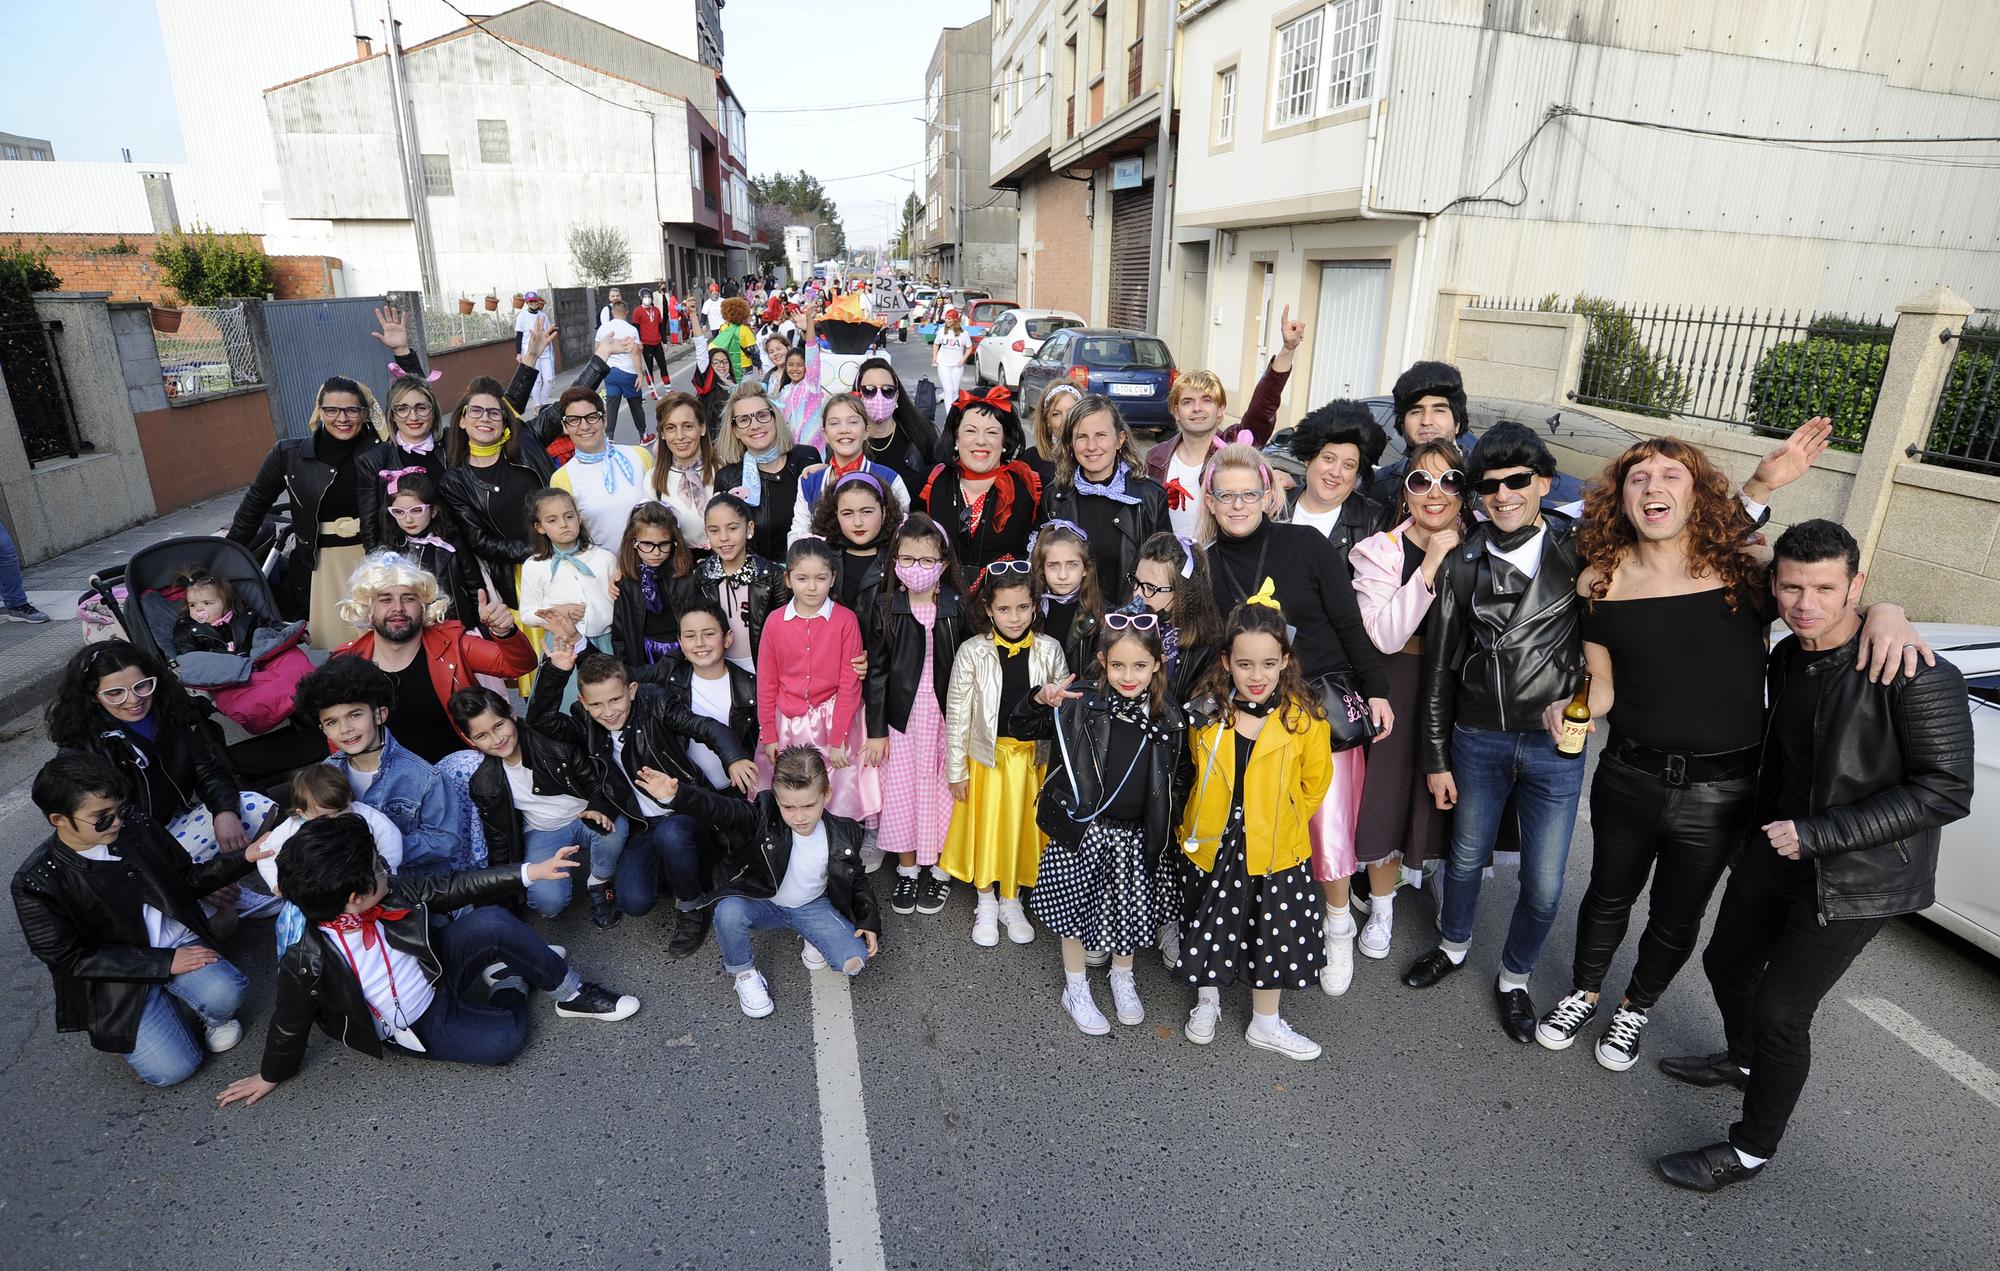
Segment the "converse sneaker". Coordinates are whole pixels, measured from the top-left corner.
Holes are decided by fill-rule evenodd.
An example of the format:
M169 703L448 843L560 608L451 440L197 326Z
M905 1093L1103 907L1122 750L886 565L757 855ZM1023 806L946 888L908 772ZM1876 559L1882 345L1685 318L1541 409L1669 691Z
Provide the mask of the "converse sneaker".
M1320 1056L1322 1052L1321 1046L1297 1033L1281 1016L1254 1016L1246 1031L1246 1040L1252 1047L1277 1053L1298 1061L1309 1061Z
M614 993L594 983L586 981L582 983L578 993L567 1001L556 1003L556 1015L569 1018L586 1018L614 1022L628 1018L638 1011L640 1004L635 996Z
M1177 968L1180 955L1180 927L1178 922L1170 921L1161 925L1158 934L1158 941L1163 965L1170 970Z
M1337 934L1329 924L1325 934L1327 964L1319 974L1322 990L1329 996L1340 996L1347 992L1353 980L1355 935L1351 918L1345 924L1345 931Z
M1021 900L1017 897L1012 899L1001 899L998 905L998 917L1005 927L1010 942L1024 945L1032 942L1035 937L1035 929L1026 915Z
M973 943L982 947L995 947L999 942L998 922L999 918L998 901L993 892L981 891L977 897L972 936Z
M1087 949L1085 953L1086 966L1092 968L1098 968L1106 966L1111 956L1108 951L1094 950Z
M1377 908L1370 915L1360 934L1358 941L1360 952L1370 959L1381 959L1386 957L1390 951L1393 926L1393 909Z
M206 1028L204 1041L207 1050L212 1053L222 1053L230 1050L240 1043L244 1033L241 1023L233 1018L221 1024Z
M904 875L899 873L891 896L890 905L893 912L904 916L916 911L918 901L919 879L913 875Z
M1182 1032L1189 1042L1200 1045L1209 1044L1215 1036L1220 1013L1220 999L1210 1001L1198 997L1197 1003L1191 1011Z
M587 890L591 906L593 923L599 929L607 929L617 924L623 916L617 907L615 896L608 882L593 882L588 885Z
M827 959L809 939L802 942L801 961L808 970L816 970L825 969L828 965Z
M1633 1066L1637 1059L1643 1030L1648 1022L1647 1013L1622 1005L1614 1012L1609 1026L1595 1048L1596 1061L1609 1071L1624 1072Z
M1143 1023L1145 1018L1144 1008L1138 993L1133 973L1128 970L1122 971L1114 967L1109 974L1109 983L1114 1002L1114 1010L1119 1023L1128 1026L1135 1026Z
M762 1018L771 1014L774 1008L765 978L754 969L736 974L734 981L734 987L743 1013L750 1018Z
M1086 1035L1099 1036L1108 1034L1111 1030L1110 1024L1096 1004L1089 986L1085 984L1066 987L1062 999L1063 1006L1078 1029Z
M949 880L940 877L934 872L926 870L918 883L918 891L915 907L917 912L923 914L934 914L940 912L946 905L949 895Z
M1584 991L1578 990L1565 997L1537 1023L1535 1034L1536 1041L1542 1046L1553 1051L1561 1051L1570 1047L1579 1033L1598 1013L1598 1004L1588 999Z

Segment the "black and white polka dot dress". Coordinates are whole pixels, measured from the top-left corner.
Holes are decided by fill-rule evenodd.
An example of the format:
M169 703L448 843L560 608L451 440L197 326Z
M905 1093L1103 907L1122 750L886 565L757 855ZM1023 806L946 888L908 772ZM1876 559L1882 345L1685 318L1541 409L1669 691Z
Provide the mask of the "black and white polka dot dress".
M1178 890L1173 880L1158 877L1156 855L1147 851L1143 823L1105 819L1090 824L1074 853L1053 841L1043 850L1037 882L1026 906L1042 924L1057 935L1078 938L1089 949L1125 954L1156 945L1159 926L1178 917Z
M1321 893L1307 862L1266 875L1251 875L1247 869L1241 791L1253 745L1238 735L1236 748L1238 769L1230 821L1217 848L1214 870L1205 875L1191 863L1185 868L1192 877L1183 923L1179 974L1196 987L1224 987L1241 983L1257 989L1300 989L1314 986L1325 961Z

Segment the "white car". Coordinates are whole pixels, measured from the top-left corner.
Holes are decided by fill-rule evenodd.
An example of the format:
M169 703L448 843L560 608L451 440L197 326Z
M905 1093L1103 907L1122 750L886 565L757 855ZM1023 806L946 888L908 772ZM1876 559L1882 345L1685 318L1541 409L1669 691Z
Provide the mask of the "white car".
M1994 851L1994 826L2000 823L2000 627L1918 623L1925 640L1961 671L1967 684L1975 742L1974 797L1970 815L1944 828L1936 878L1936 902L1923 916L1993 954L2000 955L2000 855Z
M1064 310L1016 308L1000 315L978 344L974 357L975 377L977 384L999 383L1018 389L1022 366L1037 353L1043 341L1058 330L1083 327L1086 323L1080 315Z

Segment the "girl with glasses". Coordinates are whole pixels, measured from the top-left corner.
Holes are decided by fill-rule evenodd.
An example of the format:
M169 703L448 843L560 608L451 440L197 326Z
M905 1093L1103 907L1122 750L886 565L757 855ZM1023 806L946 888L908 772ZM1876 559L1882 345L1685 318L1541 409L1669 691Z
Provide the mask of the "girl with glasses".
M435 578L446 604L441 620L455 620L470 629L477 629L480 622L477 593L485 584L479 560L465 540L431 477L422 473L398 476L388 490L388 502L380 514L376 537L383 547L403 555Z
M745 380L730 394L724 427L717 450L724 463L716 478L718 489L730 491L753 510L752 551L770 560L783 559L792 541L792 526L801 477L821 460L817 451L795 443L786 419L758 380Z
M500 597L512 609L519 610L518 579L521 564L531 555L529 497L548 485L555 467L541 442L531 434L497 380L482 376L471 381L446 434L446 472L440 485L441 496L476 554L491 574Z
M435 484L445 470L445 453L437 431L444 418L432 387L420 374L397 373L389 388L385 408L392 431L387 439L364 448L356 458L357 492L364 545L369 552L384 545L382 512L391 491L403 477L422 475Z
M613 652L636 673L671 655L679 646L679 607L692 566L692 556L681 534L676 512L657 502L643 502L633 509L617 551L620 583L615 600L611 633Z

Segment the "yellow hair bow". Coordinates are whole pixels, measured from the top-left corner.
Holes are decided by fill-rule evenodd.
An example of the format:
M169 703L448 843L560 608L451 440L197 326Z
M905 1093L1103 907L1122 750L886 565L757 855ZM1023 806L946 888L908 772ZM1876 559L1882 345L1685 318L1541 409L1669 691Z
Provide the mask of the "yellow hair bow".
M1258 592L1246 598L1245 604L1259 605L1275 609L1282 609L1275 595L1275 583L1273 578L1266 576Z

